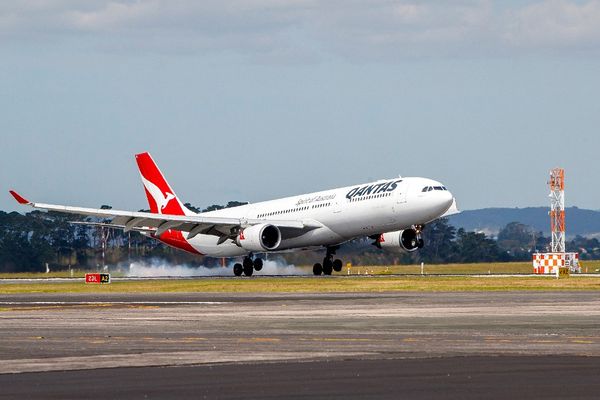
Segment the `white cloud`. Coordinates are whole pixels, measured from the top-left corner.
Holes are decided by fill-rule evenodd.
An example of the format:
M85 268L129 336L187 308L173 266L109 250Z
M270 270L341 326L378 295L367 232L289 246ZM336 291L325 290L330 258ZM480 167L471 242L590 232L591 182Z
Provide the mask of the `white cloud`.
M598 46L600 42L600 1L590 1L582 3L563 0L550 0L533 4L510 13L506 20L506 27L503 33L503 38L507 44L516 46L533 48L538 47L557 47L561 48L573 46L577 47L581 46L586 47L590 45Z
M0 41L8 41L22 38L44 40L52 36L89 38L105 45L148 50L231 51L248 55L265 54L300 54L319 53L339 55L357 59L390 59L416 56L471 55L518 51L561 51L584 48L598 49L600 45L600 0L579 1L555 0L526 1L519 4L484 0L439 1L337 0L322 1L314 0L233 0L229 1L207 0L199 2L190 0L106 1L39 0L27 2L4 0L0 6Z
M317 16L318 27L315 31L321 41L329 43L332 47L351 57L357 51L389 58L419 55L433 55L461 49L489 35L489 25L493 16L490 2L484 1L443 2L396 2L378 1L369 3L369 7L365 8L357 2L340 13L336 11L344 6L340 3L330 9L330 13L336 16L331 18L327 15Z

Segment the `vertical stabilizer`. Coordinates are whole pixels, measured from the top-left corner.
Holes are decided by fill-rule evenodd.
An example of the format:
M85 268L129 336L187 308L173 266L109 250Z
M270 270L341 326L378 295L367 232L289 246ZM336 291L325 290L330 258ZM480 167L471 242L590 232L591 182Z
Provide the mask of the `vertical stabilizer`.
M151 212L159 214L178 215L192 215L196 214L184 206L170 186L149 153L139 153L135 156L147 197Z

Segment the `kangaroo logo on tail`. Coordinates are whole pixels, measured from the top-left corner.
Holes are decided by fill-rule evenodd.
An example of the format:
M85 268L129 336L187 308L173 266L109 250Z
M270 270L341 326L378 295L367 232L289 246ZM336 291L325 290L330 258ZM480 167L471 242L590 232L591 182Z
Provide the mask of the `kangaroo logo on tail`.
M136 159L139 169L141 177L146 193L151 212L160 214L177 215L194 215L195 213L186 208L176 195L153 160L149 153L136 154Z
M160 189L155 185L151 182L147 180L142 176L141 177L144 186L147 191L152 197L157 207L157 214L163 214L164 209L165 209L171 200L175 199L175 195L169 192L164 195Z

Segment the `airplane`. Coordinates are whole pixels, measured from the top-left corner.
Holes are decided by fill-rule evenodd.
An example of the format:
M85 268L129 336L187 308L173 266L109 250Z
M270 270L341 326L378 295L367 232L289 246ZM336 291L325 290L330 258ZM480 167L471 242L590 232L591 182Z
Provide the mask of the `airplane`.
M263 259L256 255L321 248L325 248L325 258L313 266L314 275L331 275L333 271L341 271L343 262L333 257L341 245L353 239L367 237L374 240L373 244L382 249L395 249L413 253L424 246L422 231L425 225L439 218L459 212L453 195L443 184L431 179L415 177L400 177L234 207L207 212L196 213L187 208L175 193L148 152L135 156L151 212L138 212L65 206L31 202L13 190L9 192L19 204L50 211L110 219L108 223L94 222L81 223L119 228L126 232L135 231L171 246L194 254L212 257L242 258L242 262L235 263L233 270L235 276L249 276L263 268Z

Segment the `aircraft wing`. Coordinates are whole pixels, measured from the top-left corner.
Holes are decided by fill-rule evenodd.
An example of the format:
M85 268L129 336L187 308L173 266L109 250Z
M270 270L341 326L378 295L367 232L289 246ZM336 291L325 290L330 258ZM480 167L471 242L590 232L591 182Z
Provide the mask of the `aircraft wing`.
M131 230L153 232L157 237L171 229L190 233L186 239L190 239L199 234L205 234L218 236L225 240L237 234L239 230L254 225L266 223L274 225L280 228L285 228L295 230L308 231L323 226L315 221L250 219L222 217L211 217L199 215L187 216L158 214L146 212L136 212L107 209L96 209L39 203L35 203L28 200L11 190L11 194L20 204L30 206L34 208L63 213L73 214L103 218L111 220L108 224L95 222L78 222L84 224L109 226L124 229L125 233Z

